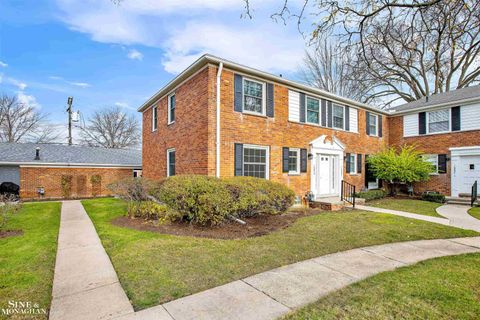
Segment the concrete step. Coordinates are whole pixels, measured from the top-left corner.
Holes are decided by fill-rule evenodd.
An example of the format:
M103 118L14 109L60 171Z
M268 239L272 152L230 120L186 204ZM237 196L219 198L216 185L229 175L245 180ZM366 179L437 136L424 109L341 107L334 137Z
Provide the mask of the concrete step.
M446 203L448 204L465 205L470 206L471 204L471 200L470 198L462 197L447 197L446 199ZM479 202L477 201L473 204L478 205Z

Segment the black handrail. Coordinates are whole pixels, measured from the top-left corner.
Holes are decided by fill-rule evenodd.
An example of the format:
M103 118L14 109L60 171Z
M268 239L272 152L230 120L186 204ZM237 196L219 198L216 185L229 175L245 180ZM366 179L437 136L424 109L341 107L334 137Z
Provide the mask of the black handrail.
M344 180L342 180L341 189L341 201L345 201L351 203L353 207L354 209L355 207L355 201L356 195L355 186L349 183Z
M473 207L477 199L478 195L478 184L476 180L475 182L472 186L471 197L471 206Z

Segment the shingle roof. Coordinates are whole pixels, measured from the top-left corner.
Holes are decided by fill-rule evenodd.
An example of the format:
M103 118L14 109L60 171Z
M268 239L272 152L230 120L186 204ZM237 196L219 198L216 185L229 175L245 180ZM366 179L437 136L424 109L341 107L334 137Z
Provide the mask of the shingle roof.
M141 151L129 149L112 149L97 147L82 146L76 145L46 144L24 143L0 143L0 163L13 163L17 164L28 163L46 163L70 165L91 165L116 166L122 166L141 167ZM40 148L40 160L35 160L37 146Z
M403 111L413 110L418 108L431 107L441 104L450 103L467 99L471 99L478 98L480 101L480 85L476 85L478 86L473 86L455 90L429 96L428 99L424 98L418 100L413 102L394 107L390 111L398 112Z

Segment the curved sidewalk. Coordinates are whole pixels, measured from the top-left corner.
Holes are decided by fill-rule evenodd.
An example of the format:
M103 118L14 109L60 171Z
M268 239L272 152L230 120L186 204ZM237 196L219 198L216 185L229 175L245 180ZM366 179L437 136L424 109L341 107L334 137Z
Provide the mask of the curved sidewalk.
M451 225L462 228L476 231L480 232L480 220L477 219L468 214L469 206L455 205L448 204L440 207L436 209L437 213L449 219Z

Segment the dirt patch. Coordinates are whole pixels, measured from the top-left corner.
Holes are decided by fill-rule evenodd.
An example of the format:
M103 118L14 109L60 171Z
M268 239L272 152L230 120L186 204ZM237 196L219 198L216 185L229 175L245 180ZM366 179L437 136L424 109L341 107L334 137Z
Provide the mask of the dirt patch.
M150 231L165 234L217 239L241 239L266 235L274 231L286 228L295 222L299 218L321 213L323 211L319 209L311 209L307 210L290 211L281 215L262 215L252 218L246 218L242 219L248 224L244 225L234 222L228 222L218 226L208 227L197 226L186 223L169 223L161 225L156 225L152 222L139 219L133 219L124 216L116 218L112 222L113 225L144 231Z
M2 238L6 238L11 237L23 235L23 231L21 230L6 230L4 231L0 231L0 239Z

